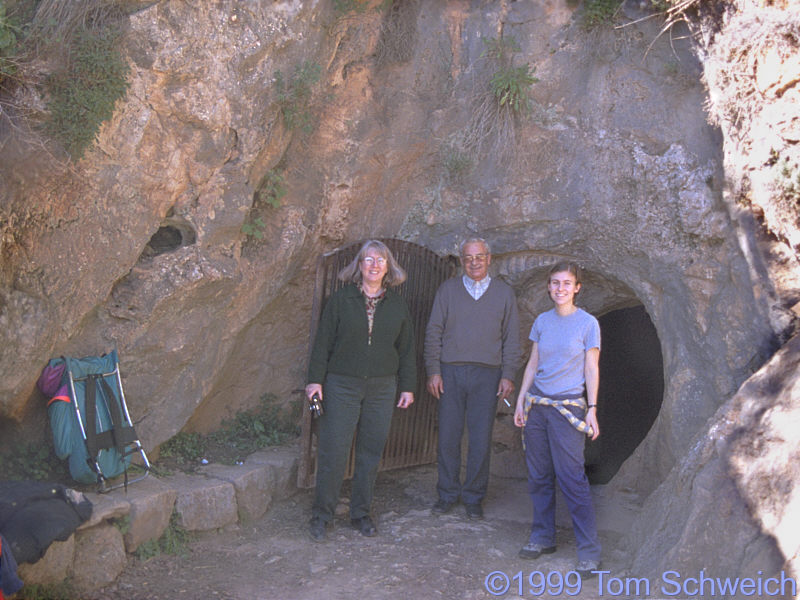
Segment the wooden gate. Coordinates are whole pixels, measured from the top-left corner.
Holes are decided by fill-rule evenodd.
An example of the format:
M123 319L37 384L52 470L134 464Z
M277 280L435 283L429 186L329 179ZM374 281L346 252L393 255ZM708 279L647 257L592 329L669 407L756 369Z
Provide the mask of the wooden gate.
M380 239L389 247L397 261L407 271L408 279L395 290L407 301L414 322L418 376L415 402L406 410L395 408L389 435L379 468L385 470L429 463L436 461L437 429L437 402L426 390L423 357L424 333L437 289L442 282L454 274L458 264L455 257L442 258L425 248L409 242L393 239ZM339 271L355 257L363 241L322 255L318 261L311 321L311 344L313 344L318 323L325 303L332 293L346 284L337 279ZM301 430L301 453L298 471L298 486L302 488L312 487L315 481L316 465L316 422L311 417L310 410L303 410ZM354 454L352 450L345 477L351 478L354 466Z

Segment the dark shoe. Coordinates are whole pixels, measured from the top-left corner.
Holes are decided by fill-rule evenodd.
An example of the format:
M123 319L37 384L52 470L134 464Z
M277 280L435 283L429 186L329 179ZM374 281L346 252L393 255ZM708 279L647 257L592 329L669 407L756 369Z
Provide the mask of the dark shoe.
M377 534L377 530L372 520L369 516L363 516L363 517L351 519L351 524L355 529L359 530L361 534L367 537L372 537Z
M453 508L456 502L450 502L445 500L439 499L433 506L430 511L435 514L448 514Z
M525 559L536 559L545 554L551 554L556 552L556 546L545 547L537 543L528 543L519 551L518 556Z
M466 515L468 519L473 520L479 520L484 518L483 510L481 504L465 504L466 511Z
M596 577L601 564L599 560L582 560L577 563L575 568L582 580Z
M319 517L313 517L310 522L309 527L309 535L313 542L321 542L325 540L326 536L326 523Z

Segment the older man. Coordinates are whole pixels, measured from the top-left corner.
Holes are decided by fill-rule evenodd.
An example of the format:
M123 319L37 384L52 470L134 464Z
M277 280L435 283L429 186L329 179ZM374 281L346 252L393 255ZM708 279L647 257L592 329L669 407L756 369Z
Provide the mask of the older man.
M513 380L521 358L518 311L514 292L507 284L488 275L491 255L488 243L480 238L471 238L461 243L460 256L464 274L444 282L437 292L426 332L424 356L428 376L427 389L439 402L438 481L438 500L431 510L436 514L448 513L459 500L463 502L469 519L483 518L482 502L488 488L491 438L498 399L509 397L514 391ZM461 443L465 422L468 430L468 447L465 479L461 481Z

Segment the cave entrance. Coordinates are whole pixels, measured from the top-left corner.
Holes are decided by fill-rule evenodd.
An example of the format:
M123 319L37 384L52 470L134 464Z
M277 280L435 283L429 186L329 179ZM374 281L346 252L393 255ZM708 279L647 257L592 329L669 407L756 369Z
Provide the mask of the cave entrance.
M437 402L426 390L424 372L418 372L415 402L406 410L395 408L389 434L379 468L383 470L426 464L436 461L437 433ZM418 366L423 364L424 333L437 289L442 282L454 274L458 263L453 257L440 257L428 249L406 241L394 239L381 239L408 273L408 280L395 290L407 301L416 332L416 350ZM352 261L363 244L363 241L324 254L318 259L311 323L311 345L314 339L318 322L327 299L344 284L337 277L340 270ZM308 410L304 410L301 425L301 448L297 485L302 488L312 487L315 481L316 461L316 424ZM345 477L351 477L354 467L354 453L352 448Z
M661 408L665 388L661 345L656 328L640 299L628 285L609 274L585 266L583 270L583 285L576 301L579 306L597 317L601 328L602 347L600 357L600 385L598 403L601 434L596 441L587 441L585 452L587 477L592 484L606 484L614 477L625 460L633 453L649 432ZM492 261L499 274L514 287L519 306L523 340L527 340L530 328L537 315L553 307L545 286L551 265L571 257L539 252L496 254ZM522 477L527 476L524 464L514 469ZM529 342L524 347L529 350Z
M601 327L602 349L600 357L600 387L598 395L598 418L602 432L596 441L588 441L585 451L587 477L592 484L604 484L609 482L617 472L624 461L631 455L648 433L660 410L664 391L663 361L657 332L644 307L640 305L604 313L598 319Z

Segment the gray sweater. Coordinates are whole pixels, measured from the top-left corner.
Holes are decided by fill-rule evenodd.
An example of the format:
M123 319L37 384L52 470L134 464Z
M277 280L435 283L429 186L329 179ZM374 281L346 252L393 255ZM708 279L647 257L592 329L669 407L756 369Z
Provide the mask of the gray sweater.
M521 358L521 350L519 336L519 319L515 295L511 287L496 278L492 278L490 285L478 301L474 300L467 291L460 275L444 282L438 289L426 330L424 353L424 359L428 377L441 373L441 363L454 364L474 364L502 368L502 378L514 380Z

